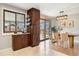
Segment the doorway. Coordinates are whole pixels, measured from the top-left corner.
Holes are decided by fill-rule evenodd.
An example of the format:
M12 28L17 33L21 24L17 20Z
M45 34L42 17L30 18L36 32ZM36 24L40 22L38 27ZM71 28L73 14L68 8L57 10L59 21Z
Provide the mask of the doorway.
M40 19L40 41L44 41L49 39L49 21L45 19Z
M50 38L49 40L50 36L50 24L48 20L44 19L40 19L40 46L39 44L40 48L41 49L39 50L44 52L44 55L50 54L49 53L50 49L49 51L50 47Z

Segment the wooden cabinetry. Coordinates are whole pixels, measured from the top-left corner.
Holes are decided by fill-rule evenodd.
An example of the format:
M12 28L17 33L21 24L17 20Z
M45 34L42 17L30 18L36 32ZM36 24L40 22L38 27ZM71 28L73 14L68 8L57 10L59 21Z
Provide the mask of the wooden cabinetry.
M12 35L12 46L13 50L17 50L28 46L33 46L31 47L39 45L40 41L40 11L38 9L32 8L28 10L27 11L27 15L29 15L29 18L28 16L27 20L30 19L30 21L26 22L31 24L27 25L27 32L31 34L20 34Z
M29 34L15 34L17 35L12 35L12 46L13 50L16 50L29 46Z
M28 45L32 46L36 46L39 45L40 39L40 11L38 9L32 8L28 10L27 11L27 15L29 16L31 25L30 24L27 28L27 31L31 32L30 33L30 44ZM30 30L28 30L29 28L30 26Z

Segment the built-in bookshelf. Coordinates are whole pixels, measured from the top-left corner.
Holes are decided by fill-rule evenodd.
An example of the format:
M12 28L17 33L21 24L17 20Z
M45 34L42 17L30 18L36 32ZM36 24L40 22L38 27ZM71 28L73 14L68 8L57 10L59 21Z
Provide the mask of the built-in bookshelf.
M29 17L31 16L27 17L27 22L26 20L27 24L27 32L30 32L31 30L31 17Z

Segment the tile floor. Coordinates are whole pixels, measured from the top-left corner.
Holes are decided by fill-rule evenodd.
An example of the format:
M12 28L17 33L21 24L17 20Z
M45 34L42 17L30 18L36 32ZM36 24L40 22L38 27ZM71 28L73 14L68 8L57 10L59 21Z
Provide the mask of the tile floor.
M15 51L10 50L0 51L0 56L69 56L67 55L57 51L53 50L50 45L51 44L50 40L46 40L46 41L40 43L40 45L35 47L28 47Z

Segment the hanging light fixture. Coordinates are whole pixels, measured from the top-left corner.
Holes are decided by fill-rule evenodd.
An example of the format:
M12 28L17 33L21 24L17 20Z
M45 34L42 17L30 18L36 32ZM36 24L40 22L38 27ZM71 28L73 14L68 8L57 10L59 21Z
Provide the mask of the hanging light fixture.
M64 14L64 11L60 11L59 13L61 14L55 18L58 20L63 20L68 19L68 15Z

